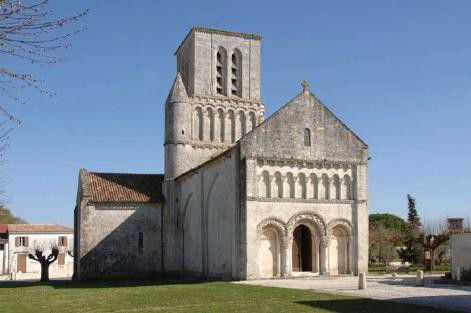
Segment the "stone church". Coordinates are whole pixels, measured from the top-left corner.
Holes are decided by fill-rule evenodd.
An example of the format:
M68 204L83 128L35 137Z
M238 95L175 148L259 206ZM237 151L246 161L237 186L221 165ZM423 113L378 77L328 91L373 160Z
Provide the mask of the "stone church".
M368 207L367 176L368 146L311 93L305 81L301 92L268 118L264 118L264 106L260 93L260 36L205 28L193 27L175 52L177 64L176 77L165 104L165 174L131 174L101 173L80 169L75 214L75 276L79 279L110 277L129 277L170 274L238 280L277 277L353 274L367 270L368 250Z

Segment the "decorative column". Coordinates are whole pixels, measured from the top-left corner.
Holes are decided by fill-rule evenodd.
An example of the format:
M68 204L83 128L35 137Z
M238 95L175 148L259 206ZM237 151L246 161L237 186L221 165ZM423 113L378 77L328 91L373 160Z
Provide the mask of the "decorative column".
M211 113L209 112L212 112L210 108L207 108L203 110L202 114L204 122L203 123L203 140L206 141L210 141L211 139Z
M221 130L223 130L221 123L221 120L224 121L224 117L223 114L221 117L221 113L224 114L219 110L215 110L214 113L214 141L217 142L221 142L223 141L221 137Z
M268 175L268 179L267 198L273 198L273 190L274 176L269 173Z
M300 198L301 198L299 192L298 187L300 187L296 185L298 185L298 181L299 177L298 176L293 174L292 178L293 178L292 184L291 188L292 188L291 192L293 196L292 198L295 199L299 197ZM291 195L290 193L290 197L291 199Z
M282 174L281 178L282 184L282 198L289 198L290 189L288 181L287 176Z
M234 117L235 123L235 141L236 141L241 138L242 130L242 122L241 115L240 111L235 111L235 119Z
M339 191L339 200L345 200L347 199L346 194L346 192L344 184L344 179L343 177L339 177L339 187L338 185Z
M336 187L336 183L334 177L329 177L329 200L335 200L336 198L336 191L337 193Z
M312 237L312 242L313 244L312 251L315 251L314 255L315 257L313 261L314 265L312 269L312 271L316 273L320 273L320 244L317 236L313 234Z
M348 273L352 273L354 272L353 267L353 255L354 251L353 247L354 243L354 239L353 235L351 235L347 237L347 254L348 252L347 259L347 265Z
M282 243L282 253L281 276L283 277L287 277L291 276L291 248L293 237L288 235Z
M332 185L332 177L327 177L325 181L325 199L328 200L332 200L332 188L330 188ZM324 183L323 181L322 183Z
M320 260L321 260L320 269L320 274L323 275L329 275L329 253L330 237L328 236L322 236L320 239L320 250L321 255Z

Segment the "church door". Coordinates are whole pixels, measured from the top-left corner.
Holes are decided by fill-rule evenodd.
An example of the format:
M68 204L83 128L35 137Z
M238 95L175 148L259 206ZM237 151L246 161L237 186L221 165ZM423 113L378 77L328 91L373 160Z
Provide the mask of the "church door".
M265 229L260 238L260 271L261 277L273 277L277 275L278 269L278 244L277 235L275 231L269 229Z
M312 271L312 237L309 228L304 225L299 225L294 231L293 235L292 256L292 270L298 272L308 271Z

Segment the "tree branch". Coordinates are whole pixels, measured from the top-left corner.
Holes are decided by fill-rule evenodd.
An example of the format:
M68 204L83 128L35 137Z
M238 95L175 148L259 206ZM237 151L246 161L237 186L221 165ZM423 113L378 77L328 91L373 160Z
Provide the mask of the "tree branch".
M72 24L89 13L88 9L76 15L54 18L52 10L48 9L49 0L0 0L0 53L6 58L19 59L31 64L48 65L55 64L66 60L55 53L70 47L69 38L85 30L85 28L69 31L64 28L67 24ZM6 81L0 81L3 87L0 91L0 95L4 94L14 102L23 103L20 96L14 95L12 91L18 92L25 88L32 88L43 94L51 96L55 94L40 86L44 82L34 78L31 73L19 73L10 69L0 68L0 77L4 77ZM4 103L0 111L11 120L16 120L13 114L9 113L8 104Z

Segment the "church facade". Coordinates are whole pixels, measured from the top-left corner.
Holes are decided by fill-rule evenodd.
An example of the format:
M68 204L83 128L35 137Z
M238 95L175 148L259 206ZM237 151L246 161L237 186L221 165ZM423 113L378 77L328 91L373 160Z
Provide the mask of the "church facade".
M176 50L177 75L165 104L165 174L117 174L80 171L75 216L75 274L78 279L159 274L164 273L239 280L290 276L356 274L368 269L368 182L367 178L368 146L310 92L308 85L304 82L302 91L268 118L264 119L264 106L260 96L260 36L194 27Z

